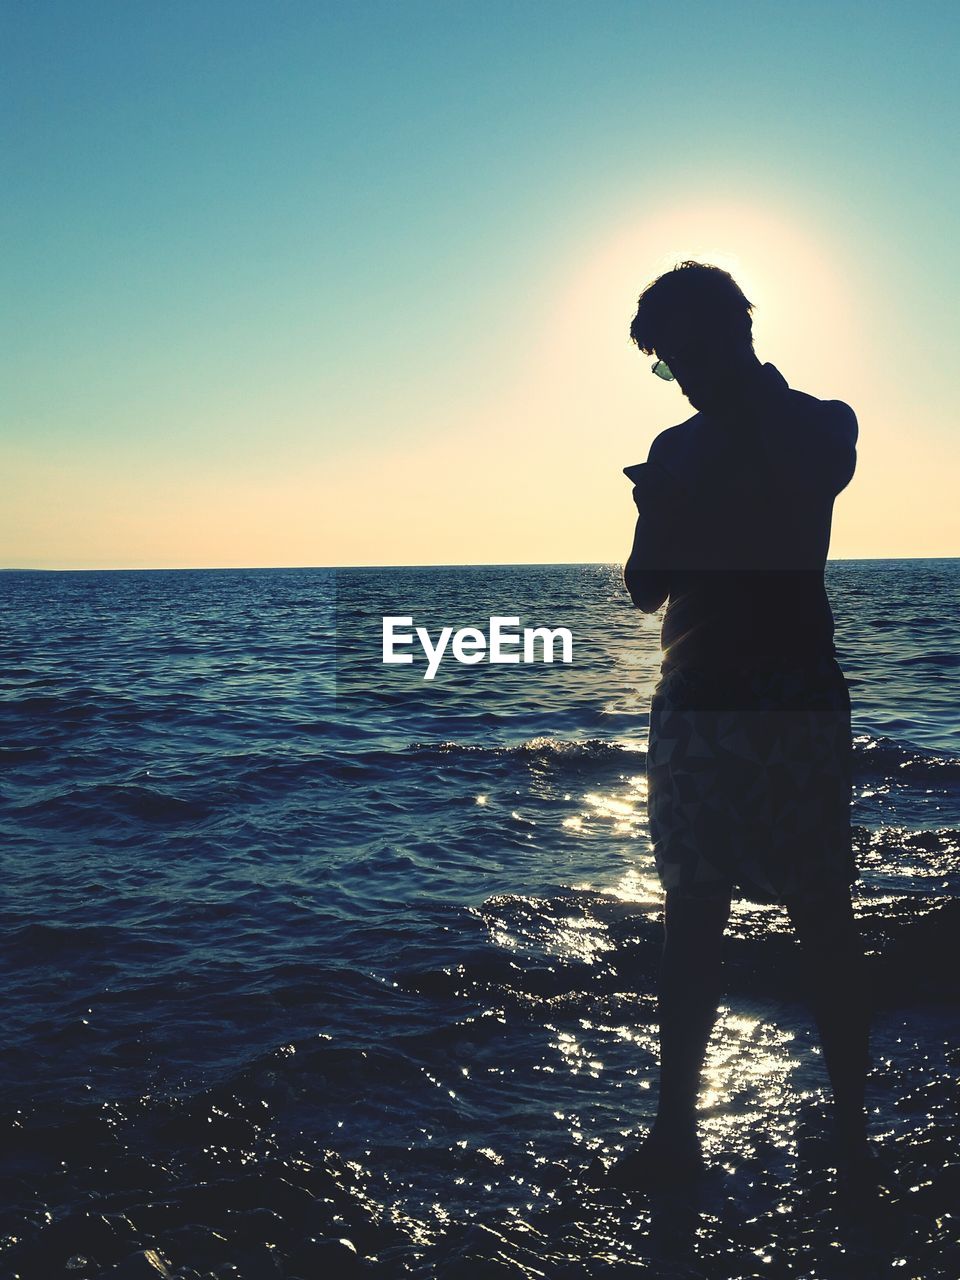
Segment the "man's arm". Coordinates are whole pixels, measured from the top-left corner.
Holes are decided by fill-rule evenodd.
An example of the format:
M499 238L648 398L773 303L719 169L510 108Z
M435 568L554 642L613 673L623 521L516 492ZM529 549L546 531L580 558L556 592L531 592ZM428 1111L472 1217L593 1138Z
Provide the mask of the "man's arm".
M669 577L667 571L656 566L663 563L663 549L649 520L641 514L637 518L633 546L623 572L624 584L634 605L644 612L655 612L664 602L669 594Z
M856 469L857 458L856 453L859 431L857 418L853 408L841 401L827 402L830 414L829 421L831 429L829 456L830 473L833 492L838 495L850 482Z
M636 469L637 482L632 495L639 512L632 549L624 569L624 584L635 606L645 612L656 612L667 598L670 590L668 567L672 563L671 549L674 541L678 498L677 483L665 460L669 458L667 442L672 432L664 432L653 442L645 465Z

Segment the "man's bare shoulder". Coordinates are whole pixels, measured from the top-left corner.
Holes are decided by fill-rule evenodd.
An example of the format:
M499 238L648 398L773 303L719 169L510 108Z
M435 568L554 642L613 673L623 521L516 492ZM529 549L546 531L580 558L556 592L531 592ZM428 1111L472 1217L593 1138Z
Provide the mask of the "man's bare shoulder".
M849 404L838 399L821 399L804 392L793 389L791 395L794 404L803 414L808 415L829 430L834 431L850 443L855 443L858 435L858 422L855 412Z
M698 413L685 421L665 429L656 436L649 449L648 462L655 462L670 468L671 463L679 463L687 456L697 436L702 415Z
M798 458L798 474L806 468L817 477L818 483L826 482L834 496L843 490L853 477L857 463L857 446L859 430L856 414L850 405L840 400L823 400L798 392L793 392L795 404L801 409L805 429L793 434L794 447L802 450L803 456Z
M850 443L856 443L859 431L858 421L855 412L848 403L838 400L821 401L831 426Z

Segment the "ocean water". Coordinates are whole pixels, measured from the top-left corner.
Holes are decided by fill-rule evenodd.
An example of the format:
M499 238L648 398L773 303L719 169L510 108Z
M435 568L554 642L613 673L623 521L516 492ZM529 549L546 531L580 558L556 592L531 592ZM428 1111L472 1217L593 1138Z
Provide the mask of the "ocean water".
M728 932L723 1002L700 1097L710 1177L695 1202L585 1191L576 1178L596 1155L610 1159L640 1134L656 1107L655 985L661 910L645 823L644 753L649 699L659 671L659 618L633 610L614 564L396 569L36 573L0 574L0 845L3 849L0 1276L94 1278L130 1253L155 1247L181 1277L491 1276L954 1277L960 1273L956 1225L960 842L960 560L834 561L826 567L840 661L850 682L855 738L854 834L861 873L856 902L868 947L874 1017L869 1119L888 1184L880 1219L868 1228L838 1204L825 1145L827 1083L788 923L778 908L739 904ZM429 628L483 626L497 614L573 632L574 664L462 665L382 665L379 627L389 613Z

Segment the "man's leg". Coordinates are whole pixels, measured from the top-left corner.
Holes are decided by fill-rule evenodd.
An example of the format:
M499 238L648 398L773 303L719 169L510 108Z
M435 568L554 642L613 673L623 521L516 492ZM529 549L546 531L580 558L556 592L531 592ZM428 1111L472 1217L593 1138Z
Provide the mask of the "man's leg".
M837 1136L842 1146L852 1151L866 1142L864 1099L868 1063L869 1007L862 946L848 886L839 886L812 900L789 900L787 910L800 941L811 990L812 1003L833 1093Z
M660 1030L660 1086L658 1110L652 1136L687 1148L696 1142L696 1104L707 1045L716 1018L721 990L721 943L730 910L730 891L722 888L712 897L684 897L672 890L667 890L664 917L665 934L660 969L658 995Z
M606 1184L626 1190L653 1191L675 1183L684 1183L702 1167L696 1129L696 1106L703 1060L719 1003L721 943L730 908L730 889L721 885L712 897L684 897L674 891L667 890L664 915L664 939L658 983L658 1001L660 1025L660 1085L658 1111L654 1124L642 1145L622 1156L602 1178Z

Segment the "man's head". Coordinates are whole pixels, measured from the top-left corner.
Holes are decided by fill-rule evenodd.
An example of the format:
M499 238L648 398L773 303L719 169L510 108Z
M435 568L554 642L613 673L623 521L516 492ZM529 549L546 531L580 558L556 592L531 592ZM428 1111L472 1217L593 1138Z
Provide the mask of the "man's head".
M752 306L731 276L716 266L686 261L654 280L641 294L630 330L631 338L643 352L657 355L669 368L694 408L708 412L721 410L735 402L750 371L757 366L752 339Z

